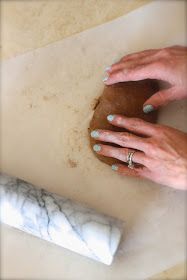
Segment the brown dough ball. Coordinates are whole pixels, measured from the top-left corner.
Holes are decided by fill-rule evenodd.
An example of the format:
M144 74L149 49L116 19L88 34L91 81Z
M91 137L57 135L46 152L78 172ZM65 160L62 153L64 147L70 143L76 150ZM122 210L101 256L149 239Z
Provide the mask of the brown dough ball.
M105 129L115 131L127 131L127 130L111 125L107 120L107 116L110 114L120 114L124 115L128 117L133 117L140 118L146 121L150 122L155 123L157 119L157 113L156 111L146 114L143 111L143 105L146 100L158 90L158 83L154 80L142 80L144 81L125 82L112 85L108 86L105 86L103 93L99 99L92 119L90 123L89 133L96 129ZM98 154L94 152L98 159L107 164L111 165L115 163L120 163L122 162L116 159L103 156ZM92 150L93 145L102 142L95 139L90 136L90 142ZM110 143L103 143L115 146L118 146Z

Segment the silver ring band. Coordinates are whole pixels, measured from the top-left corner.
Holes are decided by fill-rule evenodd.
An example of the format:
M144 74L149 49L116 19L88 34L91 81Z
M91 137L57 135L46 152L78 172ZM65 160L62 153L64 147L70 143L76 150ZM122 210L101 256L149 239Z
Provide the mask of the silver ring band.
M134 164L132 159L135 152L135 151L131 152L128 152L127 159L128 167L132 169L134 168Z

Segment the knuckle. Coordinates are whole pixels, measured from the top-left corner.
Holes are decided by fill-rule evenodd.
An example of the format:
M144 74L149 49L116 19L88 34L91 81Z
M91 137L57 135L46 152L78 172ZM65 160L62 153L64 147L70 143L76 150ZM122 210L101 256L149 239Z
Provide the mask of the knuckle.
M158 156L159 153L160 155L161 147L161 142L162 142L160 138L158 139L159 138L155 138L151 141L150 142L145 152L146 155L151 158L157 158Z
M162 57L170 57L171 55L171 50L168 48L164 48L160 50L159 53Z
M163 126L159 124L154 124L154 137L159 136L163 133ZM149 140L148 141L149 143Z
M120 149L116 155L116 158L122 161L122 162L126 162L126 158L127 156L125 151L121 149Z
M156 69L162 69L163 67L163 62L164 61L160 60L158 61L157 61L153 63L153 67Z
M127 132L123 132L121 133L120 134L120 139L123 143L124 142L128 141L131 137L131 133Z
M144 164L142 165L147 166L149 163L149 159L148 161L147 157L143 156L141 156L140 160L141 164Z
M111 155L113 151L110 146L106 145L99 145L101 146L101 150L100 153L107 156Z
M155 127L157 131L157 135L159 136L164 135L164 130L162 126L157 124Z
M152 139L150 139L152 138L148 139L146 143L147 151L149 154L153 152L151 151L154 151L157 146L156 142Z
M152 165L152 159L148 157L145 157L143 164L144 165L147 167L151 167Z
M143 139L143 145L145 150L148 150L151 146L151 138L145 137Z
M126 68L128 67L124 67L121 72L122 75L127 75L127 74L129 71L130 70Z
M144 122L144 121L138 118L132 118L128 120L129 128L135 129L142 125Z
M107 137L111 135L112 133L112 131L104 130L99 130L101 131L98 130L99 133L103 136Z
M106 155L109 156L116 158L117 154L115 149L111 148L109 149L108 150Z
M172 55L169 55L162 58L162 63L165 65L169 64L171 66L175 66L176 64L176 62Z

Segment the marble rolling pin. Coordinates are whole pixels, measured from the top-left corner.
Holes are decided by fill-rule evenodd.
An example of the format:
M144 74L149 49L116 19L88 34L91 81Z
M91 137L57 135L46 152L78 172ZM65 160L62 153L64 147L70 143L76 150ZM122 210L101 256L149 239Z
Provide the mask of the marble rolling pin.
M31 184L17 178L11 177L0 173L0 220L4 223L51 242L80 254L101 262L108 265L112 263L114 255L117 250L120 240L122 232L122 222L118 220L96 212L92 209L87 208L66 198L61 197L57 195L35 187Z

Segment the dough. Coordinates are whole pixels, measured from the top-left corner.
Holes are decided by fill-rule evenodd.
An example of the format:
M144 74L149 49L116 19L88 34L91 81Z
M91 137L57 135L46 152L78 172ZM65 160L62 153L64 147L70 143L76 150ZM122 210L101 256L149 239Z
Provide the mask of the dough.
M134 117L143 119L149 122L156 122L157 118L157 113L156 111L146 114L143 111L143 105L146 100L153 94L158 90L158 83L154 80L144 80L142 81L125 82L107 86L105 86L103 93L99 99L97 104L95 107L95 111L92 119L90 123L89 134L92 130L99 129L105 129L115 131L125 131L127 130L111 125L107 120L107 115L112 114L121 114L130 117ZM98 159L107 164L111 165L121 161L100 155L94 152ZM90 143L92 148L94 144L101 143L101 141L98 141L90 136ZM113 144L105 143L110 145L117 146Z

